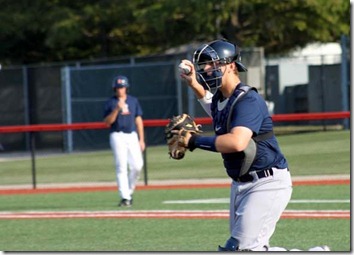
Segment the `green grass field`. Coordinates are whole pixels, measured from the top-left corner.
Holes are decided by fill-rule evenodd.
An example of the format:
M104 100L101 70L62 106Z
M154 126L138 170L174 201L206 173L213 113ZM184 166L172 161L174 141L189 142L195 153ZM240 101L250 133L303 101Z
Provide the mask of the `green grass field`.
M229 234L227 219L173 219L99 218L65 219L0 219L0 251L128 251L165 252L216 251L219 244L223 245ZM284 153L288 159L293 176L304 175L317 175L350 174L350 131L332 131L282 136L278 138ZM283 218L279 223L271 241L271 246L305 249L319 245L329 245L333 251L351 251L351 219L321 219ZM116 211L128 210L117 207L118 199L117 191L94 192L0 195L0 214L6 212L47 211ZM109 151L93 153L66 154L37 159L38 183L85 182L99 182L114 181L113 160ZM215 153L199 151L188 153L183 161L176 161L168 158L166 146L157 146L147 148L148 180L186 179L193 178L226 178L219 155ZM227 199L229 195L229 188L201 188L197 189L137 190L134 197L134 206L128 209L137 212L143 210L228 210L228 203L188 204L167 204L163 201L203 199ZM287 210L350 210L350 203L337 201L350 199L350 185L324 185L320 186L294 186L292 200L310 200L303 203L289 203ZM0 167L0 185L31 183L30 160L2 161ZM331 200L326 203L310 202L315 200Z
M329 131L327 132L316 132L279 136L278 138L282 151L288 159L289 165L293 176L301 175L350 174L350 131ZM36 178L39 185L43 183L92 182L100 182L115 181L115 177L113 167L113 157L110 150L105 151L66 154L44 157L37 156L36 161ZM147 157L146 164L149 180L159 180L201 178L227 178L222 163L221 156L217 153L199 150L188 152L183 160L174 160L169 158L166 146L154 146L147 148L146 153ZM1 162L0 167L0 185L15 184L32 184L31 169L31 159L23 159L25 160L5 161Z
M0 220L1 250L10 251L215 251L218 244L223 244L228 237L228 219L220 219L101 219L97 218L87 219L69 219L40 219ZM306 249L313 246L326 244L336 251L350 251L350 219L281 219L271 242L271 246ZM116 192L112 191L102 192L64 193L48 194L16 195L0 196L1 211L109 211L126 210L115 206L118 200ZM212 204L165 204L166 200L180 200L222 198L228 198L229 188L210 188L204 189L139 190L135 194L133 207L129 209L133 211L148 210L228 210L228 203ZM293 199L350 199L350 185L335 185L333 186L295 186ZM287 210L350 210L350 203L309 203L304 204L290 203Z

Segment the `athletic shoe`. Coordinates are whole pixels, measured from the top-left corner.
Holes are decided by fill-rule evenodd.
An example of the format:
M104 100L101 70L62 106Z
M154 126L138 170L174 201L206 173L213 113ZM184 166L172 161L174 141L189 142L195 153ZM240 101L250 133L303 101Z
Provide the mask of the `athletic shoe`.
M119 204L118 206L121 207L130 207L132 204L132 200L124 199L122 199Z
M326 245L322 246L317 246L309 249L309 251L331 251L329 247Z

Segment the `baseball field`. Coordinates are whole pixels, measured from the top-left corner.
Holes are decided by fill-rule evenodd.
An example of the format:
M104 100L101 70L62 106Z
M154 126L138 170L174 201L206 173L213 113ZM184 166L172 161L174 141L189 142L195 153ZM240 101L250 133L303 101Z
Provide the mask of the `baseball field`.
M121 208L117 206L119 200L115 184L112 155L110 151L53 155L36 158L38 189L31 189L30 158L3 159L0 166L0 251L102 251L175 252L214 251L228 239L228 201L230 181L226 177L219 154L195 150L180 161L169 159L165 146L147 147L148 186L141 182L135 193L133 206L129 208ZM350 211L351 207L350 172L350 131L328 131L278 136L283 153L287 156L293 178L293 196L281 219L271 240L271 246L304 249L319 245L329 245L332 251L351 251L351 228ZM141 180L145 179L142 173Z

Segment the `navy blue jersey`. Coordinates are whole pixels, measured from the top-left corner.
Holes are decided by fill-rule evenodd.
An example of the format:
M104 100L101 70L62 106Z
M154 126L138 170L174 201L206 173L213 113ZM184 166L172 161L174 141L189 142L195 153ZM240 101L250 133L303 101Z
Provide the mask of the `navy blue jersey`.
M110 128L110 132L119 132L121 131L125 133L130 133L136 130L135 118L138 116L142 116L143 112L141 107L137 98L133 97L134 96L127 95L126 103L126 107L124 107L118 115L117 119L113 122ZM118 100L116 96L112 96L105 104L104 109L104 118L110 114L117 106Z
M235 127L240 126L246 127L253 131L253 136L269 132L273 130L273 123L264 99L254 90L250 90L247 94L242 97L234 106L230 122L230 130ZM257 152L256 157L249 171L265 170L272 167L281 168L287 168L288 166L287 162L284 156L281 152L277 141L274 135L271 138L257 143ZM222 93L218 90L212 98L211 111L213 119L214 130L216 135L227 134L227 120L232 103L241 91L241 90L236 89L244 85L240 83L237 86L232 96L228 99L223 100ZM232 178L237 178L243 161L244 156L244 152L237 152L235 153L222 153L224 164L228 174Z

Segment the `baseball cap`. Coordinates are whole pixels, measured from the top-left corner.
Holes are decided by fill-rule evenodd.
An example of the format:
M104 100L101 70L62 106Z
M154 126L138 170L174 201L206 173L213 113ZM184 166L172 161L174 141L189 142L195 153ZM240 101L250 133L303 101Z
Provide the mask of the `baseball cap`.
M127 77L125 76L120 75L116 76L113 80L112 87L114 89L116 88L129 87L129 82Z

